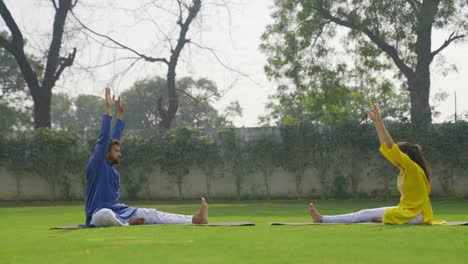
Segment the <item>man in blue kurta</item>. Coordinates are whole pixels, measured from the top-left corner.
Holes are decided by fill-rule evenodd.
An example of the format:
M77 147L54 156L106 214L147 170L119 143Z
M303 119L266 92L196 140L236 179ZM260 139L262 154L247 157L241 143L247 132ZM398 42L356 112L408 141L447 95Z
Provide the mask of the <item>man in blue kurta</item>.
M112 108L115 98L110 96L110 89L106 87L106 113L103 117L100 134L93 154L90 159L86 168L87 179L85 192L86 198L86 225L96 227L141 224L187 224L191 223L202 224L208 223L208 207L204 198L201 198L200 212L196 215L181 215L162 212L155 209L128 207L127 205L119 203L120 191L120 176L114 165L118 164L121 157L120 144L125 125L122 119L124 109L124 105L119 97L117 108L117 119L111 134Z

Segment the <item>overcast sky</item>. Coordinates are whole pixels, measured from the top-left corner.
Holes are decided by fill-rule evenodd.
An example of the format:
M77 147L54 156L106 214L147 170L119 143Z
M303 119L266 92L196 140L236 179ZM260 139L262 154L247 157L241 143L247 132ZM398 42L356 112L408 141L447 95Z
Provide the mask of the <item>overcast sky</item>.
M268 81L263 70L266 60L264 55L259 51L260 37L266 25L271 24L272 0L233 0L229 1L205 0L205 5L199 18L190 30L190 38L195 42L215 50L218 60L210 51L191 46L185 48L177 72L179 78L184 76L205 77L214 80L224 95L222 100L215 105L221 109L230 102L237 100L243 109L243 117L234 119L236 125L249 127L257 125L259 115L265 114L264 107L269 95L276 91L276 84ZM117 0L81 1L82 5L75 10L78 17L91 28L101 33L107 34L133 48L154 57L168 57L168 46L161 32L178 34L178 28L174 28L176 17L151 5L147 5L142 9L137 9L150 0L137 0L131 1ZM115 92L119 93L129 88L134 81L158 75L165 76L165 68L159 64L139 62L123 75L114 76L127 68L131 60L124 60L110 65L85 71L76 69L67 72L59 86L54 92L65 92L73 95L82 94L102 95L106 84L111 84ZM457 66L458 71L452 71L446 76L439 70L433 68L431 95L444 90L450 95L438 108L443 115L435 121L443 121L454 112L454 93L457 93L459 113L468 111L468 42L451 45L443 53L446 61ZM47 47L47 32L50 32L53 13L50 0L4 0L28 39L31 51L39 54L40 50ZM78 47L77 66L96 66L119 58L134 56L130 53L104 48L94 43L92 38L101 39L91 35L87 37L80 34L72 36L72 45ZM434 32L433 49L441 44L448 35L448 32ZM166 9L171 9L176 1L162 0L153 2L161 3ZM0 28L5 29L4 21L0 21ZM213 3L227 3L228 7L222 6ZM66 46L64 50L70 50L71 46Z

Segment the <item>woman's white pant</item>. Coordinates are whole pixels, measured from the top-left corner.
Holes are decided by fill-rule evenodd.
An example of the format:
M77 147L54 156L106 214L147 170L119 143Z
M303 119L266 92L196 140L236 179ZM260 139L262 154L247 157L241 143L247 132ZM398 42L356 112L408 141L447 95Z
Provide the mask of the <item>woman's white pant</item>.
M322 215L322 223L352 223L367 222L371 222L373 218L377 218L378 217L383 218L384 213L387 209L396 208L394 207L382 207L380 208L366 209L356 212L347 214L337 215ZM422 221L422 213L421 213L407 223L408 224L420 224Z
M155 209L138 208L133 217L133 218L137 218L144 217L144 224L191 224L193 215L185 215L168 213L159 211ZM119 219L113 211L109 209L102 209L93 214L90 224L97 227L114 226L127 226L128 222L123 221Z

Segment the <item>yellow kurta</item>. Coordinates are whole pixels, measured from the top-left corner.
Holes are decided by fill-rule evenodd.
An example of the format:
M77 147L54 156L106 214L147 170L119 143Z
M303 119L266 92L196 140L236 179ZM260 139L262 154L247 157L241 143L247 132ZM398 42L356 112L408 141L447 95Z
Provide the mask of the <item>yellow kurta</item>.
M397 179L397 187L401 195L400 202L396 208L386 210L383 217L383 222L389 224L403 224L408 222L422 212L422 224L432 224L433 213L429 196L431 189L430 182L428 181L424 171L420 166L409 158L406 154L402 152L396 144L393 144L391 148L389 149L386 144L382 144L379 150L383 155L387 159L394 165L399 168L400 172Z

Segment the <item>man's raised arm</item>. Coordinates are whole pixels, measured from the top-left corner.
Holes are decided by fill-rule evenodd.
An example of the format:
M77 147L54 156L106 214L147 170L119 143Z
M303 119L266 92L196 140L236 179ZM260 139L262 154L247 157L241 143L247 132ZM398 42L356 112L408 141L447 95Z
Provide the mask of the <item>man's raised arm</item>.
M103 117L100 134L96 144L95 150L92 157L90 161L95 162L103 161L105 159L105 155L110 144L111 136L110 132L112 117L112 107L114 103L114 96L110 97L110 89L106 87L106 111Z
M119 96L117 104L117 119L114 125L112 132L112 140L116 140L120 141L122 137L123 131L125 127L125 123L123 121L124 104L122 101L120 96Z

